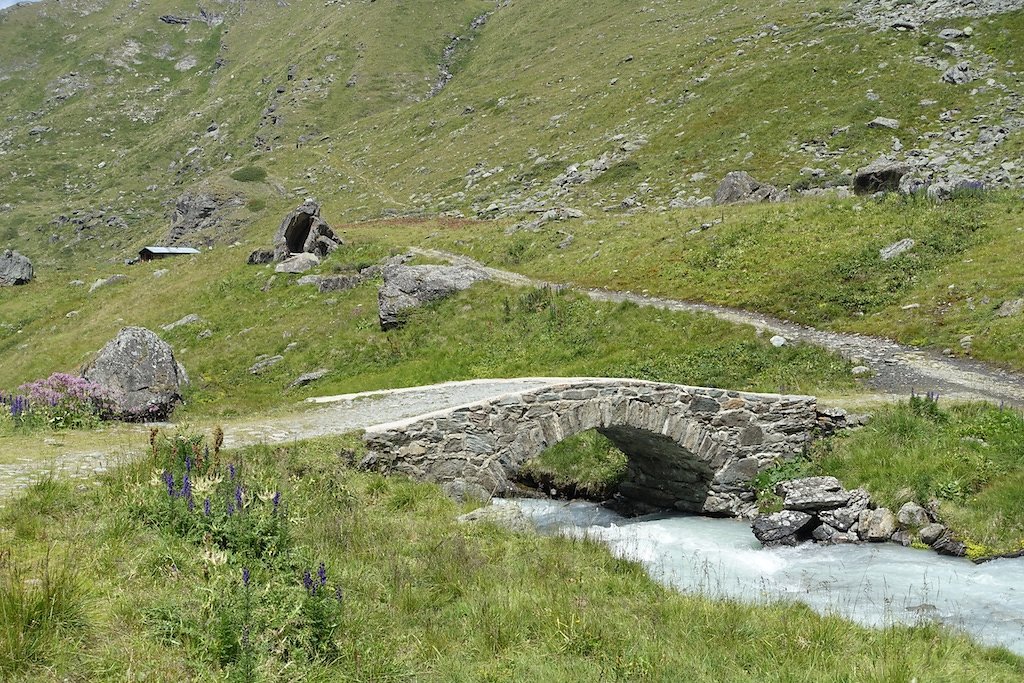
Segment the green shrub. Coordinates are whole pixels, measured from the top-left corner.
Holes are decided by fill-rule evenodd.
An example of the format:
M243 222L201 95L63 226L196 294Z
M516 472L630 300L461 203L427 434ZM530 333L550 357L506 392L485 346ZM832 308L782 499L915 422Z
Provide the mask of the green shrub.
M266 179L267 175L267 171L263 168L255 165L250 165L241 168L231 173L230 177L235 180L241 182L260 182Z

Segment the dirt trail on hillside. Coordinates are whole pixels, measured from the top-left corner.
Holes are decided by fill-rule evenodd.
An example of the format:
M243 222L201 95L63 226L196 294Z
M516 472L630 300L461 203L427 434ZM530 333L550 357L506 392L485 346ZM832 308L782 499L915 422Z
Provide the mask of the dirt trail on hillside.
M638 305L673 311L706 313L731 323L751 325L763 333L785 337L788 343L803 342L826 348L871 369L872 375L864 380L864 384L875 392L890 398L907 396L913 391L922 394L932 390L945 398L956 400L980 400L1024 408L1024 376L1008 372L985 363L967 359L946 357L933 351L920 349L883 338L856 334L824 331L761 314L727 307L648 296L631 292L583 288L531 278L512 272L493 268L467 257L440 250L413 248L412 252L423 256L478 268L485 271L496 281L519 286L546 287L579 291L593 300L618 303L627 301Z

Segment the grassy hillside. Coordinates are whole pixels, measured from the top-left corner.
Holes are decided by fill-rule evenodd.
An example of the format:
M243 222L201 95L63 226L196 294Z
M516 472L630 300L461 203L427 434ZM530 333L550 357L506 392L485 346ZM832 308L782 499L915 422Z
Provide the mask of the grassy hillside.
M345 292L318 293L314 287L297 285L298 275L274 275L271 267L246 267L242 248L219 248L188 260L154 262L123 269L129 280L88 292L89 287L67 285L73 275L89 282L110 271L49 273L17 291L4 308L10 316L5 336L0 337L0 386L9 390L28 380L79 367L124 325L140 325L158 331L173 347L194 382L179 418L211 418L265 411L309 396L482 377L581 375L628 376L693 384L775 391L841 393L855 388L847 363L823 351L805 347L774 348L751 330L701 315L672 314L634 307L596 304L580 296L484 284L418 312L402 330L380 332L376 302L377 280ZM319 267L325 274L366 266L388 254L388 239L380 225L376 241L354 239ZM298 375L321 368L331 371L323 380L300 391L286 388ZM284 360L258 376L248 371L261 356L281 355ZM203 321L162 332L160 327L193 313ZM428 231L440 225L423 225L416 230ZM162 269L171 269L161 278L153 274Z
M205 19L191 2L162 0L138 6L118 0L60 3L41 2L0 14L0 145L5 167L0 235L44 260L61 253L116 258L167 232L166 205L185 189L215 187L258 199L313 193L344 219L378 216L381 212L520 210L537 204L619 208L622 201L652 209L708 195L725 172L742 167L763 180L800 187L843 180L843 173L897 147L950 158L969 171L1016 163L1005 176L1016 183L1024 137L1014 126L983 154L972 151L986 127L998 127L1013 108L1014 65L1024 58L1015 35L1024 29L1021 12L972 21L976 32L960 42L986 79L963 87L940 82L941 64L950 61L936 35L948 20L912 32L874 31L856 23L840 1L826 0L812 8L790 3L695 3L679 0L641 7L609 0L577 5L539 0L388 3L269 2L205 6ZM603 172L589 182L559 186L553 182L573 164L587 170L604 155ZM264 183L233 184L226 176L251 163L270 172ZM105 215L85 229L51 221L75 211ZM428 97L445 59L454 77L436 97ZM880 115L901 120L899 131L869 128L865 123ZM474 18L490 12L486 25L470 28ZM461 37L449 58L444 54L453 37ZM187 24L162 22L172 14Z
M430 244L462 253L491 264L553 281L640 292L756 310L815 326L874 334L964 354L960 340L971 335L971 355L1020 370L1024 367L1024 315L1000 316L1002 304L1024 297L1024 268L1019 257L1024 231L1024 207L1017 192L964 197L941 204L892 195L882 200L809 200L776 206L719 207L636 216L626 224L616 217L547 225L541 232L524 231L506 236L503 225L459 235L441 235ZM917 243L907 254L885 262L879 255L880 249L908 237ZM558 247L570 232L574 239L568 246Z

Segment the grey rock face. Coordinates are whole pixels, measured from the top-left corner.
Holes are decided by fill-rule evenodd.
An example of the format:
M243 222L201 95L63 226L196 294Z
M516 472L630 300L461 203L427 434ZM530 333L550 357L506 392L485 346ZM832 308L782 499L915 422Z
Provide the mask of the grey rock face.
M197 324L203 322L202 318L196 314L189 314L178 320L162 326L161 329L164 331L170 331L179 327Z
M795 479L782 482L776 487L776 493L784 499L784 507L789 510L808 511L816 511L839 508L845 506L849 501L851 496L850 492L844 489L837 478L829 476L820 476Z
M830 525L839 531L849 531L857 525L861 512L867 509L870 504L870 495L863 489L855 489L849 493L849 499L846 505L832 510L821 511L818 516L822 523Z
M280 355L274 355L276 356L265 357L259 360L252 366L248 369L248 373L256 375L260 374L271 367L284 360L284 357Z
M491 279L484 271L468 266L401 266L389 266L383 270L384 282L378 294L379 317L381 328L387 330L398 327L402 324L401 315L403 311L421 306L429 302L445 298L458 291L468 289L473 283Z
M858 194L872 194L878 192L890 192L899 190L901 178L912 169L908 164L884 160L880 160L857 170L854 176L854 191Z
M897 519L900 524L905 527L919 528L930 524L931 520L925 508L913 502L908 502L902 506L897 514Z
M318 369L318 370L307 373L301 375L289 384L289 388L297 388L305 386L321 379L330 372L326 369Z
M115 284L118 284L127 281L127 276L120 274L116 274L104 279L98 279L90 286L89 293L92 293L98 289Z
M900 124L898 120L885 117L877 117L866 124L870 128L884 128L893 130L897 130Z
M892 512L886 508L878 508L874 510L864 510L860 515L858 524L860 539L871 542L880 542L890 540L897 527L896 519Z
M1017 299L1004 301L997 311L997 316L1002 318L1019 316L1024 310L1024 298L1019 298Z
M976 76L969 62L960 62L946 70L942 76L942 81L951 84L960 85L968 83L974 80Z
M275 272L282 273L296 274L303 273L319 265L321 259L312 253L299 253L286 258L275 267Z
M320 216L321 206L314 201L308 200L284 218L274 238L274 259L281 262L291 255L303 253L313 254L321 260L343 243L333 232L330 227Z
M940 554L958 557L964 557L967 553L967 549L965 544L955 538L952 533L947 528L940 537L930 544L932 549Z
M932 523L924 526L919 530L919 534L923 542L930 546L934 544L941 537L948 531L944 525L937 523Z
M714 198L714 204L725 204L743 202L782 201L786 197L785 193L772 185L761 183L744 171L734 171L727 174L716 190Z
M445 483L442 487L443 492L458 503L462 503L468 500L488 501L492 498L490 492L482 486L467 481L463 479L456 479Z
M211 243L223 240L226 229L225 218L229 210L242 204L242 200L237 197L220 197L213 193L201 190L187 192L179 196L175 201L174 209L170 217L171 225L165 241L166 245Z
M905 253L914 247L916 243L913 239L908 238L889 245L880 250L879 254L882 261L889 261Z
M752 524L752 529L755 536L764 546L795 545L802 541L810 539L811 529L815 523L813 516L803 512L788 510L783 511L757 517Z
M334 275L330 276L325 276L321 277L318 283L318 291L322 293L352 289L359 285L366 279L361 275Z
M9 286L22 285L26 284L32 280L34 273L31 261L23 255L15 251L9 250L5 250L0 258L0 286Z
M261 249L257 249L251 252L247 260L247 265L262 265L271 263L274 259L274 252L271 250Z
M104 387L112 403L112 411L117 418L132 421L165 419L181 399L181 390L189 382L184 369L176 360L171 347L150 330L138 327L126 327L100 350L97 356L83 371L83 377Z

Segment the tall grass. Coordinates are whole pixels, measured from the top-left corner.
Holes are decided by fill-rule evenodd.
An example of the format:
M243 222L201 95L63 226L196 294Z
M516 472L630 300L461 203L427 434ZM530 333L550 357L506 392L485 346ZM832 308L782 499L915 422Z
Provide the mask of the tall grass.
M84 596L81 580L68 558L57 561L53 560L49 552L38 562L17 561L9 548L0 553L0 674L11 676L32 665L40 663L63 643L73 642L76 630L84 625Z
M83 507L71 510L56 500L38 510L47 520L47 536L16 540L19 553L30 555L68 538L70 526L88 531L76 543L78 578L87 590L105 596L90 611L88 639L57 629L58 646L39 649L21 673L45 672L46 678L201 680L580 681L757 680L761 681L900 680L1016 681L1024 674L1023 660L1002 650L985 649L935 626L871 630L791 604L751 605L676 593L652 581L638 564L613 557L604 546L588 540L512 534L491 526L462 526L454 518L469 507L452 503L435 486L353 470L346 463L359 457L359 439L350 437L220 453L220 464L169 462L163 444L157 449L158 467L174 471L174 497L151 460L144 459L103 476L103 485L82 493ZM199 499L191 509L183 474L193 472L193 497L229 463L243 471L243 513L257 521L272 511L275 486L288 509L289 549L271 556L250 552L251 545L225 542L215 534L191 533L195 525L224 529L246 521L224 513L227 502L217 493L208 517ZM196 454L192 444L171 439L179 454ZM226 487L230 472L215 486Z

